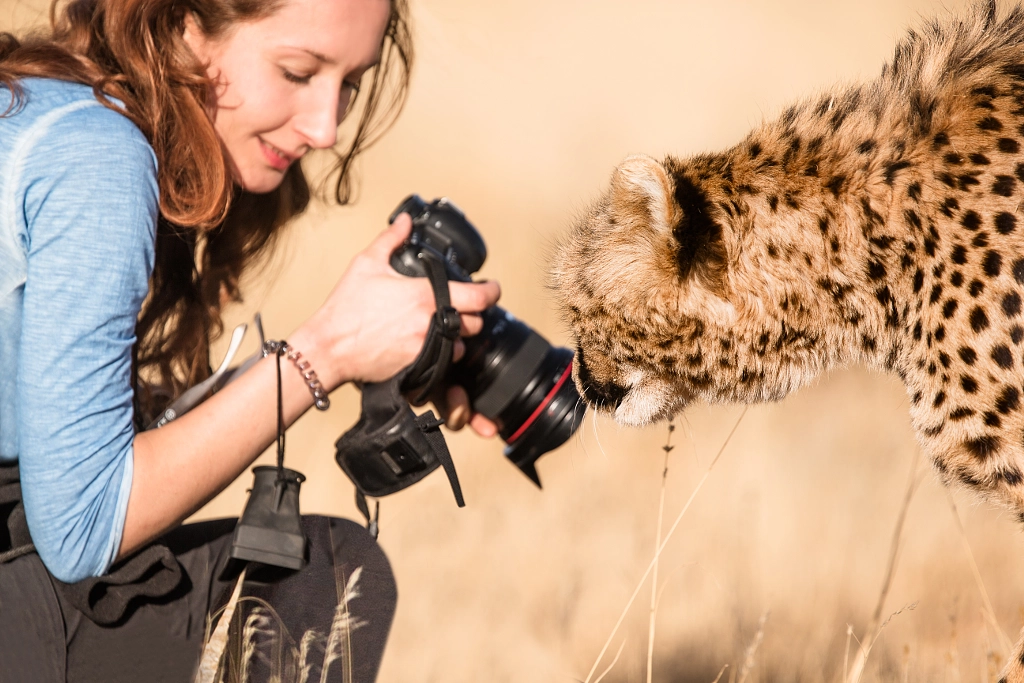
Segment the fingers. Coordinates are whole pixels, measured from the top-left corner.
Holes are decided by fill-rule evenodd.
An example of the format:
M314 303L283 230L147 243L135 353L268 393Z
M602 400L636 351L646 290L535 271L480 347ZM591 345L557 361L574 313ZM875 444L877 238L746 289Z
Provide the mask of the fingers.
M460 338L457 338L454 343L453 348L452 361L455 363L459 362L464 355L466 349L464 341Z
M473 336L480 333L483 327L483 321L480 315L465 313L460 315L461 324L460 335L464 337Z
M468 424L479 436L489 438L497 435L498 429L494 422L479 413L473 413L469 401L466 391L460 386L452 386L447 389L445 398L448 411L446 419L446 426L450 429L456 431L460 430Z
M452 304L459 312L480 312L491 306L495 305L500 297L501 293L500 285L494 281L485 281L474 283L450 282L449 288Z
M408 238L412 227L411 217L406 213L401 213L395 221L372 242L366 250L367 254L376 259L387 261L392 253Z
M468 395L461 386L449 386L446 392L446 399L448 411L445 423L448 428L455 431L461 430L467 423L470 419L471 413Z
M468 422L470 426L480 437L490 438L498 435L498 429L494 422L479 413L474 413Z

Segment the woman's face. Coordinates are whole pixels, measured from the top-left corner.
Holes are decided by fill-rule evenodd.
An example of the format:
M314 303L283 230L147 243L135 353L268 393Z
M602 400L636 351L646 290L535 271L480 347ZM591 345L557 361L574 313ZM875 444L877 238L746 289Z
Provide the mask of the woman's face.
M201 61L208 64L208 74L217 84L215 108L212 113L215 128L229 154L236 180L247 192L264 193L278 188L288 167L311 149L329 148L337 142L337 129L364 73L376 63L389 14L389 0L287 0L276 12L262 19L238 24L216 39L205 36L190 15L185 22L185 41Z

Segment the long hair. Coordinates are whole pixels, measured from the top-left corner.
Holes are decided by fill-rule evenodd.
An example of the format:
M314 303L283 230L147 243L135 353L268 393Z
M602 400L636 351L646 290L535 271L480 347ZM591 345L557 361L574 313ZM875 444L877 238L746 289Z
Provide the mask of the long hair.
M207 112L213 103L213 84L183 39L184 17L190 13L207 37L217 38L238 22L259 20L275 12L281 0L56 0L50 7L50 29L19 38L9 33L0 34L0 83L11 95L6 114L15 113L22 103L21 77L46 77L90 85L101 103L127 116L145 135L157 156L160 199L155 265L148 297L137 320L133 372L136 389L137 420L146 422L186 387L209 376L209 342L222 333L221 308L225 302L240 300L239 280L244 270L269 251L284 225L307 206L312 192L299 164L292 165L278 190L257 196L235 187L228 159ZM405 0L393 0L381 50L381 60L359 102L352 103L359 117L346 143L335 149L333 171L325 177L324 193L343 205L353 197L352 162L392 124L406 98L413 55Z

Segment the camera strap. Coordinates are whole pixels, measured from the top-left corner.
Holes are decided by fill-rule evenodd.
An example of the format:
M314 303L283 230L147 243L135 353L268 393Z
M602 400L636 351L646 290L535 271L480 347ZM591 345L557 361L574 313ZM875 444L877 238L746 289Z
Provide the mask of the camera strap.
M440 427L445 422L430 411L415 415L404 393L411 387L419 387L412 404L421 405L442 388L461 325L460 314L451 306L446 268L430 254L422 254L435 299L436 310L420 353L412 364L386 382L361 384L361 414L357 423L336 441L336 461L356 486L356 504L366 518L371 532L376 536L377 520L370 518L366 497L380 497L403 489L421 480L439 467L443 467L459 508L465 505L455 467Z

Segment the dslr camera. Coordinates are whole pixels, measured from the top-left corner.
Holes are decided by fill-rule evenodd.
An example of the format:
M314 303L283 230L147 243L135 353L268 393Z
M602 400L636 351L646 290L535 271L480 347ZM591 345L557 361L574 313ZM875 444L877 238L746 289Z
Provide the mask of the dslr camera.
M482 312L482 332L464 339L466 354L449 369L442 385L460 385L467 391L473 410L494 421L506 446L504 455L539 487L541 483L534 465L536 460L545 453L563 444L581 424L586 408L571 378L573 355L572 349L553 346L537 332L502 308L494 305ZM457 206L444 197L428 203L413 193L392 212L389 222L393 222L402 212L412 216L412 232L407 241L391 255L390 263L395 270L407 276L427 277L423 256L426 251L444 262L449 281L469 282L486 260L487 250L482 237ZM406 376L402 389L412 394L420 394L428 379L426 371ZM421 395L414 403L423 404L430 397Z

